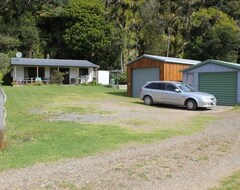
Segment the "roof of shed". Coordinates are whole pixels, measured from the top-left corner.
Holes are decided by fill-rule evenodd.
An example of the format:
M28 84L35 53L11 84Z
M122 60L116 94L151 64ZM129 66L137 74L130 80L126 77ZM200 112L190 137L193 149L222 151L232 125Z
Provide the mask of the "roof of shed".
M232 68L240 70L240 64L238 64L230 62L221 61L217 60L209 59L207 60L202 62L196 65L191 66L185 69L181 70L183 72L188 71L203 65L211 63L223 66Z
M201 62L202 61L194 60L185 59L177 58L167 57L152 55L145 54L132 61L127 64L129 64L133 63L140 59L145 58L153 59L158 61L170 63L175 63L182 64L195 65Z
M25 58L11 58L11 65L31 66L48 66L65 67L67 66L72 67L79 67L92 68L96 68L100 66L86 60L76 60L58 59L49 59Z

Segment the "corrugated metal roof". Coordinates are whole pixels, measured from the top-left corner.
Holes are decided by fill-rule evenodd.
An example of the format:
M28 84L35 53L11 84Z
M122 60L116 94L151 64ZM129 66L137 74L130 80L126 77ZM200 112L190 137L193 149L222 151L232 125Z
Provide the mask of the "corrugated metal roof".
M76 60L58 59L42 59L32 58L34 59L28 58L11 58L11 65L15 65L30 66L47 66L64 67L82 67L91 68L95 68L99 67L99 66L93 63L86 60Z
M129 64L133 63L142 58L147 58L157 60L162 62L173 63L186 64L191 65L195 65L201 62L202 61L195 60L185 59L177 58L167 57L152 55L145 54L132 61L127 64Z
M196 65L191 66L185 69L181 70L181 72L185 72L186 71L191 70L200 66L211 63L223 66L232 68L240 70L240 64L232 63L233 62L228 62L216 60L209 59Z

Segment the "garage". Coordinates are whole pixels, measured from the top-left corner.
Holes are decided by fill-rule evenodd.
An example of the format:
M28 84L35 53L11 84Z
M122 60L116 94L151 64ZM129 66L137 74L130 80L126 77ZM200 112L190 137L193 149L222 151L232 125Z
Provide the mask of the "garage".
M201 62L200 61L184 59L177 58L165 57L153 55L148 55L144 54L131 62L127 64L127 90L128 96L137 97L138 97L141 87L148 81L158 80L173 81L182 81L182 75L181 70L193 65L194 65Z
M133 97L137 97L139 96L140 88L148 81L159 80L160 76L160 73L159 68L137 68L132 70L132 95Z
M219 72L217 73L199 73L199 91L208 92L212 94L214 94L217 99L219 105L233 105L237 104L237 72Z
M232 106L240 103L240 65L233 63L214 60L208 60L199 64L183 70L183 81L187 83L191 80L187 78L192 75L191 84L196 90L213 94L217 99L217 104L220 105Z

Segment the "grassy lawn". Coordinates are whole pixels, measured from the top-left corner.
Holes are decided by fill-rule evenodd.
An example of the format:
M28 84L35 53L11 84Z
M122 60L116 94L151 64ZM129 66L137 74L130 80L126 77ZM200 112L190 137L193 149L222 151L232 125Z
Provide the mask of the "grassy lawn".
M239 104L235 106L234 109L236 111L240 111L240 104Z
M147 132L139 132L117 126L117 124L102 124L102 125L83 123L75 121L59 121L49 120L52 116L64 113L90 114L94 113L103 114L111 114L111 110L103 111L98 109L98 105L103 101L122 101L125 106L130 105L141 101L136 98L132 98L126 97L126 92L115 89L100 87L78 86L26 86L22 87L4 87L7 98L6 107L8 116L7 119L7 148L2 152L0 152L0 171L10 168L16 168L28 166L40 162L46 162L55 161L64 158L68 158L81 157L94 154L101 152L115 149L127 143L145 143L163 139L178 135L189 134L201 130L205 124L209 121L209 117L203 116L195 117L191 122L185 123L181 123L173 130L162 130ZM184 126L182 131L180 126Z
M240 190L240 171L236 173L232 176L226 179L221 183L220 187L211 189L214 190Z

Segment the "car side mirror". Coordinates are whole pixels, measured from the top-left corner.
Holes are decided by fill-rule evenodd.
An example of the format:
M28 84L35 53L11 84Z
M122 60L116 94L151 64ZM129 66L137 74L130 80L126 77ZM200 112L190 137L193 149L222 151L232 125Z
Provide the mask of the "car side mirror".
M175 92L180 93L181 91L179 89L175 89Z

